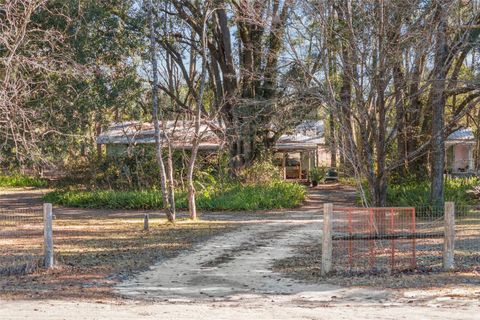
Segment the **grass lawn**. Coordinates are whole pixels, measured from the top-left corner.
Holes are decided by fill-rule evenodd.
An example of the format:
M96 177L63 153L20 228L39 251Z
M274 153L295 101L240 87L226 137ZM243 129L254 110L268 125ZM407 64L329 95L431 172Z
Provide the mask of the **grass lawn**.
M233 229L235 227L224 222L188 221L179 221L174 225L168 224L164 218L150 218L150 231L143 231L143 219L139 217L116 217L107 215L99 217L82 217L58 215L54 223L54 239L56 259L56 267L52 270L48 271L41 269L31 274L20 276L10 276L0 278L0 298L7 299L44 298L66 298L109 299L116 296L112 293L112 285L134 273L147 268L164 257L170 257L200 241Z

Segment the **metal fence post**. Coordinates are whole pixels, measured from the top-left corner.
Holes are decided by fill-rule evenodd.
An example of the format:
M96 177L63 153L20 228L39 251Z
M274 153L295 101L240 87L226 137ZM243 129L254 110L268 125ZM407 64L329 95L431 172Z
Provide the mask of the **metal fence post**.
M52 203L46 203L43 205L44 221L44 267L48 268L52 268L54 264L54 258L53 237L53 231L52 222L53 218L52 209Z
M444 225L445 231L444 236L443 259L443 269L446 271L454 269L454 255L455 233L455 202L445 202L444 211Z
M332 268L332 222L333 208L333 204L329 203L325 203L324 206L323 229L322 242L322 257L321 274L325 275L331 272Z

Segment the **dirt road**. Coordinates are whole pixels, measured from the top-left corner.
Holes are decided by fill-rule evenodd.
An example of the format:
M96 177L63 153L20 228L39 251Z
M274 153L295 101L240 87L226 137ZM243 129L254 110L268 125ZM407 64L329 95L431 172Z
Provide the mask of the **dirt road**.
M81 320L85 319L146 320L154 319L171 320L205 320L209 319L222 320L230 319L241 320L284 320L305 319L316 320L333 319L337 320L352 319L380 319L385 320L396 319L421 320L425 319L432 320L458 319L463 320L478 319L478 307L469 306L453 308L443 308L424 306L360 304L331 306L319 301L314 304L303 305L299 304L294 306L275 303L259 303L255 305L247 305L242 302L230 303L198 303L194 304L174 303L158 303L154 304L136 303L130 303L119 305L77 302L55 301L18 301L8 302L0 301L1 319L30 319L41 320L62 319Z
M115 291L126 298L119 303L117 299L111 303L98 303L75 301L0 301L0 319L6 319L221 319L376 319L476 319L480 308L480 288L457 289L451 288L445 291L417 290L392 290L352 287L341 287L333 284L300 282L271 271L276 260L291 256L303 245L321 237L321 204L332 199L343 205L352 203L354 195L353 190L337 188L312 191L308 204L301 209L272 214L268 213L256 214L204 214L202 219L233 220L243 225L234 231L213 238L173 258L164 260L154 265L150 269L120 283L115 287Z

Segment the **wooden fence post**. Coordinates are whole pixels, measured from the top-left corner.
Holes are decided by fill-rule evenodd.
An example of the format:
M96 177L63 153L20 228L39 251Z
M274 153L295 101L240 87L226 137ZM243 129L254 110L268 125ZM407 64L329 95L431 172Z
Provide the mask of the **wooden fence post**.
M54 264L54 257L53 236L53 226L52 219L53 221L52 207L52 203L46 203L43 205L44 221L44 268L52 268Z
M454 267L454 255L455 233L455 202L445 202L444 211L444 225L445 231L444 236L443 259L443 269L446 271L452 270Z
M144 217L144 231L148 231L149 229L149 215L147 212Z
M333 208L333 204L329 203L325 203L324 206L323 229L322 242L322 257L321 274L326 275L332 271L332 224Z

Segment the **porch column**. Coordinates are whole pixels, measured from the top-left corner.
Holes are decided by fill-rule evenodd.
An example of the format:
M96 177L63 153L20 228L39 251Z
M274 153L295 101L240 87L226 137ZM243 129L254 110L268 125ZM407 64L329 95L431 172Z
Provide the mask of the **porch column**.
M472 145L469 145L468 154L468 171L474 172L475 168L474 167L473 150Z
M302 164L303 152L300 151L299 154L300 154L299 169L299 179L302 179Z
M307 175L307 179L308 181L310 177L311 165L311 155L312 153L309 149L308 153L308 157L307 164L308 162Z
M286 159L287 153L282 153L282 169L283 179L286 180Z

